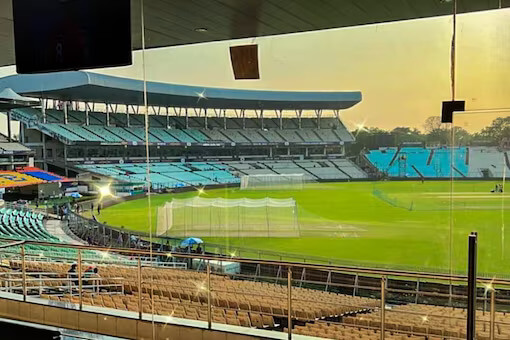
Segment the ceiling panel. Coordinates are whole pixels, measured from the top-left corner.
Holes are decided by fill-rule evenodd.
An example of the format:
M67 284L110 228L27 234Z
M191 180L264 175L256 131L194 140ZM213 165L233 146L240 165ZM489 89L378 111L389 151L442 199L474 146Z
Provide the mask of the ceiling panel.
M421 18L452 14L452 0L185 0L144 0L146 47L170 46L231 39L281 34L393 21ZM0 66L14 64L14 50L12 20L12 0L0 0ZM458 0L460 13L498 8L500 0ZM134 50L141 48L140 0L132 0L132 38ZM502 0L502 7L510 7L510 0ZM207 31L197 30L203 28Z

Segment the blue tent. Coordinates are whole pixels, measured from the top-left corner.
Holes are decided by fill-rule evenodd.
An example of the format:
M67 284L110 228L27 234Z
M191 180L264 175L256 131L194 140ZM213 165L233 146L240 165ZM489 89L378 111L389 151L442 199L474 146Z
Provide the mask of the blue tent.
M185 247L192 246L196 244L202 244L203 242L204 241L199 238L187 238L182 241L180 245L181 247Z

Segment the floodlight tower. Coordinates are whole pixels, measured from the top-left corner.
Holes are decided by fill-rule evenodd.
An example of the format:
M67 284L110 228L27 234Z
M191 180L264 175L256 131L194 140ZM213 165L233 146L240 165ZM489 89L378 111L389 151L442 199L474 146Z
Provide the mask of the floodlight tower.
M399 172L399 177L405 177L407 172L407 154L405 153L401 153L398 159Z

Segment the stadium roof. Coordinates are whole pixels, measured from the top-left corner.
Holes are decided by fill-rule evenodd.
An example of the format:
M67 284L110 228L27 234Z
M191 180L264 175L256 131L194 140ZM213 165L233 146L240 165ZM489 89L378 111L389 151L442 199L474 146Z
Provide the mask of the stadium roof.
M23 97L16 93L10 88L6 88L2 89L0 87L0 111L4 110L8 110L19 107L24 107L36 104L38 103L38 100L26 97Z
M144 0L144 15L146 42L148 48L179 45L222 40L299 32L421 18L452 14L453 0L187 0ZM12 0L0 0L0 66L14 64L14 51L12 13ZM463 13L499 8L500 2L502 7L510 7L510 0L458 0L458 12ZM132 0L132 40L134 49L140 49L141 43L140 0Z
M148 105L167 107L179 107L225 109L264 109L268 110L287 109L291 110L334 109L346 109L360 102L362 98L361 92L300 92L248 90L213 88L153 82L147 82ZM0 78L0 90L4 88L10 88L19 93L39 98L117 104L143 105L143 82L139 80L117 77L82 71L65 72L30 75L16 75Z

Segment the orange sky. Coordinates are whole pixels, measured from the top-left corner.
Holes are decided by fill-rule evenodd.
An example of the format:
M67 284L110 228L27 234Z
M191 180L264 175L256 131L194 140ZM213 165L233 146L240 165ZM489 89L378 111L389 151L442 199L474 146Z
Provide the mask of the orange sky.
M363 94L363 101L355 107L342 113L343 120L351 126L364 121L367 125L388 129L398 126L409 126L421 128L425 119L440 112L441 101L450 99L450 47L452 24L452 17L435 18L270 37L203 44L191 46L158 49L146 53L146 75L149 80L209 86L283 90L360 90ZM510 9L460 15L458 22L457 71L457 90L458 98L467 100L467 109L496 108L510 107ZM256 81L237 81L233 79L228 52L228 46L253 42L259 43L261 79ZM142 78L141 59L137 52L135 67L101 71L112 74L138 78ZM472 116L468 129L477 130L487 121L480 115Z
M351 127L363 122L367 125L388 129L398 126L408 126L421 128L426 117L439 114L441 101L450 99L450 63L451 17L435 18L269 37L156 49L146 52L145 62L147 80L186 84L235 88L285 90L328 90L341 91L360 90L363 94L363 101L355 107L342 113L342 119ZM457 57L457 98L466 100L468 109L497 108L510 108L510 9L459 15ZM233 79L228 52L228 46L253 42L259 43L261 79L256 81L237 81ZM109 74L141 79L143 75L140 53L136 52L134 66L96 71ZM469 121L463 118L462 126L472 131L477 130L490 120L486 114L471 115ZM0 75L13 72L11 67L0 71Z

